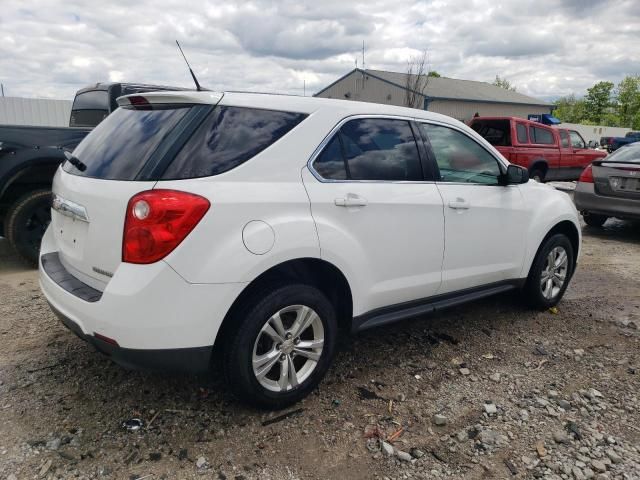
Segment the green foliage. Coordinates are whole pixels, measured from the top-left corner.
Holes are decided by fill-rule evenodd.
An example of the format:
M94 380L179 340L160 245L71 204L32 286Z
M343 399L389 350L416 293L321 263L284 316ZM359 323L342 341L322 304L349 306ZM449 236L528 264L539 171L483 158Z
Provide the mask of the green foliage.
M614 89L614 82L602 81L597 83L587 90L587 95L583 98L578 98L573 94L555 100L556 109L553 114L562 121L568 123L576 123L640 129L640 75L626 76Z
M493 85L503 88L510 91L516 91L516 87L512 85L511 84L507 79L502 78L498 75L496 75L496 77L493 83Z
M430 71L429 71L427 75L429 77L433 77L438 78L442 76L436 71L434 70Z

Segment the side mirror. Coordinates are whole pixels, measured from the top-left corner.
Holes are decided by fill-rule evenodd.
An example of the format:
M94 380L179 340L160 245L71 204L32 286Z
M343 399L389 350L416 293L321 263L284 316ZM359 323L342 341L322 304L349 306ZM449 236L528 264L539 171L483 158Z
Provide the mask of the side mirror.
M527 169L518 165L510 164L507 168L507 173L500 175L500 185L523 184L529 182L529 173Z

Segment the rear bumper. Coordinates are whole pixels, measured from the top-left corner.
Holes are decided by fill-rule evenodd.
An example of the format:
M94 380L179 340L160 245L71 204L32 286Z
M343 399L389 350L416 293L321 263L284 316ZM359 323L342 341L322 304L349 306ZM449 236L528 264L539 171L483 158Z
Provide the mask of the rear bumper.
M169 265L162 261L149 265L121 264L102 292L92 289L66 271L61 262L55 263L54 243L49 229L42 241L39 277L41 289L52 309L69 329L123 366L131 368L196 372L208 369L211 351L221 324L227 312L244 287L244 283L212 284L190 284L178 275ZM101 339L105 337L114 341L110 343Z
M116 363L126 368L141 370L162 371L175 371L191 373L199 373L207 371L210 366L212 346L190 348L168 349L137 349L123 348L91 335L85 334L79 325L67 317L50 304L52 310L64 325L81 339L92 345L100 352L106 355Z
M578 182L574 193L574 200L577 209L581 212L587 212L593 214L622 218L640 219L640 201L638 200L598 195L594 189L594 184L581 182Z

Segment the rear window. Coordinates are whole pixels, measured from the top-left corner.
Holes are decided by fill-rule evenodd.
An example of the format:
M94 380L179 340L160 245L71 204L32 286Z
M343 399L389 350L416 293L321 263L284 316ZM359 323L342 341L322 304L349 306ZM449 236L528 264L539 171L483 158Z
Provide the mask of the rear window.
M531 142L537 144L547 144L552 145L555 143L553 135L551 131L547 129L538 127L530 126L530 132Z
M630 145L620 148L611 154L606 158L606 161L617 162L621 162L636 163L640 164L640 144L635 145Z
M163 180L192 178L216 175L232 169L247 161L274 143L301 122L307 115L298 113L227 106L217 106L196 131L162 176Z
M478 121L474 121L471 128L481 135L486 140L491 144L495 146L511 146L510 125L510 120L480 120Z
M160 143L173 129L189 110L189 108L155 108L151 110L137 110L123 106L113 112L82 141L72 154L87 167L82 171L68 161L63 164L63 170L72 174L94 178L114 180L133 180L155 151Z
M85 127L91 127L97 125L106 118L109 112L109 96L107 91L103 90L95 90L82 93L76 96L73 103L70 119L70 126Z

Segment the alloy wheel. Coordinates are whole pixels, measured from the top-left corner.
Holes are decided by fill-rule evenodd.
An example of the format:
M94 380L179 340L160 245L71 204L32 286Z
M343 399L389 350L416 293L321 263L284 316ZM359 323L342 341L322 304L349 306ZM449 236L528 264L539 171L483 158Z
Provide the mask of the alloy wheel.
M266 321L258 334L254 344L252 359L253 372L260 385L268 390L275 392L285 392L296 388L309 378L315 369L322 354L324 345L324 329L322 320L312 308L302 305L291 305L279 310Z
M568 256L564 247L560 246L555 246L548 254L541 274L540 283L542 294L546 299L550 300L556 297L560 292L566 280L568 271Z

